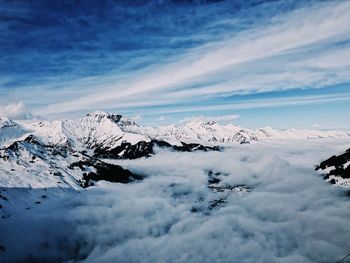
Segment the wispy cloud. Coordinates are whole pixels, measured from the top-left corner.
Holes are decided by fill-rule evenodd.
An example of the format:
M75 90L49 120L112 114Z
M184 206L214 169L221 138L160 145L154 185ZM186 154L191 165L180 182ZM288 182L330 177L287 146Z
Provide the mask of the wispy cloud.
M37 114L56 115L63 115L102 108L108 110L130 111L144 107L161 106L161 111L152 114L166 114L166 112L184 112L192 102L194 108L221 109L227 98L237 94L253 94L294 89L310 89L327 87L341 83L350 83L350 32L349 23L350 3L346 1L315 1L293 6L287 3L273 2L255 6L248 3L241 8L236 9L228 3L180 7L173 6L169 9L164 6L150 18L140 22L141 31L136 36L143 36L125 44L129 49L119 49L118 54L128 54L127 58L113 61L112 56L95 57L86 64L97 65L96 72L89 77L76 75L75 79L64 78L39 85L31 85L31 96L24 96L27 86L23 88L19 87L12 91L0 89L0 95L8 100L24 100ZM253 97L252 102L234 102L232 108L240 108L297 104L302 102L293 102L294 98L288 98L276 101L256 102ZM159 6L125 9L127 14L131 10L141 18L160 7ZM150 36L150 28L160 26L159 20L164 26L165 31L158 28L157 32ZM103 65L110 62L117 67L99 72ZM176 24L183 20L186 25L193 25L186 31ZM100 36L105 41L113 39L111 34ZM126 40L128 34L118 34L119 38ZM93 24L84 17L90 27L95 28ZM87 43L99 45L95 39ZM141 45L134 49L135 42ZM133 24L122 24L127 28ZM125 63L132 60L133 65ZM148 45L152 39L154 45ZM115 54L112 49L109 54ZM193 11L194 15L188 15Z
M148 72L132 78L121 83L107 84L96 92L57 104L50 105L42 110L48 113L54 113L62 111L73 111L91 108L109 101L118 101L133 100L133 96L156 92L165 95L172 91L176 96L181 96L181 91L177 94L176 90L180 87L186 86L183 92L183 96L191 98L195 93L203 95L208 93L212 96L218 95L224 92L259 92L309 86L314 86L318 87L349 80L349 69L346 58L349 52L348 48L343 49L345 56L338 56L342 51L330 49L326 54L315 60L321 53L315 49L321 45L326 45L350 38L350 30L348 26L350 8L350 2L332 2L298 10L280 17L274 17L269 24L253 30L240 32L228 39L218 43L204 45L182 55L179 60L173 63L153 68ZM218 83L214 86L199 90L193 89L189 86L198 83L204 84L212 79ZM343 67L343 74L333 75L331 69L337 66L334 62L334 57L339 58ZM310 54L303 59L305 51L309 50ZM244 73L237 78L232 78ZM289 70L287 66L293 66Z
M26 108L23 102L15 102L17 103L1 104L0 105L0 117L5 117L16 120L31 119L33 118L33 116Z
M142 118L142 115L139 114L131 116L128 118L136 122L137 122L141 120L142 120L143 116Z
M338 95L330 95L308 96L301 97L281 98L253 100L245 102L241 102L225 104L203 105L194 106L188 105L181 107L170 107L163 110L161 109L157 112L161 114L170 113L199 112L203 112L231 110L254 109L271 108L275 107L294 106L300 105L321 104L335 102L350 101L350 94L344 94Z
M215 121L221 123L233 122L239 118L239 115L237 114L229 114L231 115L213 116L206 116L202 115L189 117L184 119L180 120L181 123L185 123L195 121Z
M164 121L168 118L166 116L162 115L160 117L159 115L158 121Z

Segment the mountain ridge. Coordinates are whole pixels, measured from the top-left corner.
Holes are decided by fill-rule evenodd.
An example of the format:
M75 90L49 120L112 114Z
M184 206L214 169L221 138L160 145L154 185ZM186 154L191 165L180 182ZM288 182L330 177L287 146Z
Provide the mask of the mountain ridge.
M280 131L269 128L263 128L254 130L243 128L233 124L222 125L214 121L198 120L180 125L174 125L155 127L146 127L138 124L132 120L125 118L121 115L100 111L95 111L75 120L23 122L17 122L4 118L0 118L0 186L18 186L38 188L43 187L64 187L75 188L92 185L91 180L111 180L119 183L118 176L130 178L139 178L121 167L108 164L104 159L133 159L152 156L157 148L164 148L168 150L184 152L201 151L219 151L223 147L234 144L246 144L273 139L306 139L339 138L350 137L349 133L338 131L297 130ZM115 171L116 178L111 178L111 171Z
M290 129L282 130L269 127L254 129L244 128L234 124L224 124L211 120L199 120L189 121L185 123L154 127L148 126L143 126L130 119L126 118L121 115L102 111L95 111L85 115L81 118L73 120L51 121L36 121L29 123L15 122L5 118L5 123L9 124L13 127L20 127L28 133L39 137L48 144L63 144L68 140L72 139L86 145L91 147L104 145L106 147L115 147L124 140L134 144L140 141L149 141L153 139L166 141L172 144L176 144L180 141L213 145L229 143L251 143L257 141L268 139L308 139L327 138L350 137L350 132L340 130L294 129ZM1 129L0 132L0 140L2 136ZM4 126L0 125L0 129Z

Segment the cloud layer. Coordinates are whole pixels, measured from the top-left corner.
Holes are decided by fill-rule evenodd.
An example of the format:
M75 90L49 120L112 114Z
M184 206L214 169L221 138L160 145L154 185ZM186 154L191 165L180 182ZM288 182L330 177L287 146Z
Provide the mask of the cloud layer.
M320 142L312 141L265 145L261 144L235 146L222 152L191 153L159 152L152 158L117 162L147 177L143 180L132 184L118 184L100 183L97 187L78 193L72 193L60 191L28 190L28 196L24 196L27 203L32 198L46 194L47 200L29 210L23 208L0 225L0 241L7 248L5 256L12 255L14 259L31 254L35 257L55 256L60 260L71 258L73 262L228 262L335 262L348 253L347 241L350 235L348 225L350 214L348 207L349 199L345 191L328 184L313 169L314 164L334 153L342 151L349 141L324 140ZM233 193L226 195L227 202L213 209L209 209L210 203L226 194L208 190L208 171L220 172L219 178L223 184L249 186L253 191L243 196ZM21 196L20 189L12 195L15 201ZM22 249L16 249L17 244L22 244ZM36 235L29 235L33 230ZM32 237L26 241L26 236Z

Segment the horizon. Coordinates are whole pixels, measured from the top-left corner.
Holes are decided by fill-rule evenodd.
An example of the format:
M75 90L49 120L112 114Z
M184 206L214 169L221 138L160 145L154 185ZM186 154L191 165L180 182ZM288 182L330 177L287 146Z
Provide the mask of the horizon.
M27 116L24 118L17 119L12 119L5 116L4 117L0 116L0 120L4 119L4 118L14 122L20 125L24 125L34 123L46 122L55 121L59 121L78 120L87 116L96 114L100 114L119 115L127 120L133 121L133 122L142 127L165 127L174 125L175 126L180 127L190 123L203 122L213 122L221 126L232 125L240 127L246 129L256 130L261 129L268 129L270 128L274 130L294 130L292 129L301 130L336 131L336 130L348 132L350 129L334 128L321 128L318 124L314 124L311 128L279 128L273 127L266 125L264 126L254 127L240 126L239 121L240 115L229 115L211 116L207 116L201 115L188 117L183 119L171 122L169 119L158 119L159 125L145 122L145 119L139 115L133 116L128 116L120 114L107 111L99 110L95 110L76 117L68 118L48 119L41 116Z
M232 117L230 121L242 127L255 128L268 126L278 129L333 129L350 130L350 123L346 121L350 109L350 15L350 1L240 1L139 1L131 3L106 1L97 5L92 1L39 1L35 3L23 1L2 1L0 11L2 15L1 34L0 91L0 115L16 120L41 118L50 120L78 118L89 112L99 109L137 119L138 123L151 126L165 125L200 116L221 119Z

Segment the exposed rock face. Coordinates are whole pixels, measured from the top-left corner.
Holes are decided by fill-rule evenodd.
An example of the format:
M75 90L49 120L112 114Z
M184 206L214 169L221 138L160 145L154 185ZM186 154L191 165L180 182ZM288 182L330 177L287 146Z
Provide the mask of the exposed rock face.
M171 150L183 152L202 151L217 151L221 148L217 146L204 146L199 144L193 143L188 144L181 142L182 146L176 145L172 145L168 142L156 140L152 140L149 142L141 141L133 145L131 143L125 142L119 146L112 149L105 149L97 148L94 152L95 156L101 158L131 159L135 159L143 157L148 157L154 154L154 147L165 148Z
M212 200L209 204L209 209L213 209L222 206L226 203L227 203L227 199L229 195L234 193L240 195L238 196L243 196L248 193L252 190L251 188L245 185L234 185L226 184L222 183L220 176L227 176L223 173L219 172L208 171L208 187L211 191L217 195L215 199Z
M82 171L87 171L82 174L82 180L78 180L79 184L83 187L88 187L94 185L94 182L103 180L106 181L118 183L122 183L126 184L136 180L142 179L142 177L134 174L130 171L121 167L122 166L107 163L100 160L93 158L84 160L73 163L68 168L73 169L78 166Z
M320 164L316 166L315 170L322 170L326 172L326 175L324 176L325 180L326 180L332 184L336 184L347 187L350 187L350 148L343 153L338 155L334 155L328 159L320 163Z

